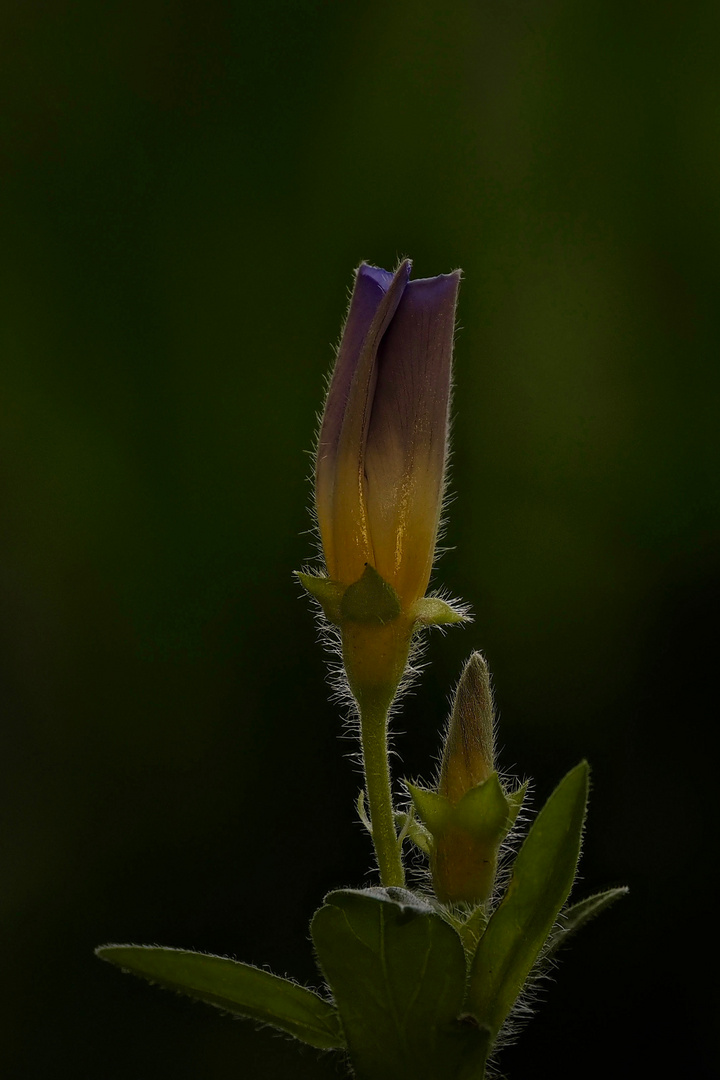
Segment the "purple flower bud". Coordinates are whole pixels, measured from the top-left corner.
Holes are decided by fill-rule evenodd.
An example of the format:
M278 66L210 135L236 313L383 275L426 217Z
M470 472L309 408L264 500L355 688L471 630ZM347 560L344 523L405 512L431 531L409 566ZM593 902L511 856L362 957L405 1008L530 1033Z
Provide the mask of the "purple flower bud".
M448 419L455 310L461 272L409 281L411 263L405 259L394 274L362 263L356 274L355 285L324 412L316 458L316 507L329 578L348 586L359 579L368 563L395 589L405 612L425 594L432 568L442 502L448 443Z

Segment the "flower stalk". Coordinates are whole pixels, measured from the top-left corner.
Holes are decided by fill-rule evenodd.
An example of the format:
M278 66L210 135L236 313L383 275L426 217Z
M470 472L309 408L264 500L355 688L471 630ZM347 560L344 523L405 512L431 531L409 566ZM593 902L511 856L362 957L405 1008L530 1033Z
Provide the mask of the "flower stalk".
M363 765L366 785L367 806L381 882L384 886L403 886L405 881L401 848L396 831L388 748L389 714L407 663L413 629L413 622L401 614L384 624L346 620L341 629L344 661L347 678L358 707Z
M396 830L388 752L388 724L389 708L380 696L376 702L366 699L360 710L360 731L368 810L371 824L371 834L376 855L381 884L385 886L402 886L406 883L401 849Z

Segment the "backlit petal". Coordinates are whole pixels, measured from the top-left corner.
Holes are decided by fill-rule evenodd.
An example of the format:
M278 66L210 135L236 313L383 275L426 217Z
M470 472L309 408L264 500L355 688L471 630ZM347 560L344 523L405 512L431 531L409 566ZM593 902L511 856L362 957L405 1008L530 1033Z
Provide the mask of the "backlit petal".
M363 460L369 418L374 395L378 346L398 306L409 277L410 264L406 259L394 274L362 263L358 270L349 311L328 395L319 439L316 466L316 506L328 572L336 580L351 582L361 576L365 562L373 562L373 551L367 523Z
M410 281L378 351L376 384L364 455L369 528L377 571L394 586L403 601L409 604L425 594L431 571L441 509L448 438L448 419L455 312L460 273Z

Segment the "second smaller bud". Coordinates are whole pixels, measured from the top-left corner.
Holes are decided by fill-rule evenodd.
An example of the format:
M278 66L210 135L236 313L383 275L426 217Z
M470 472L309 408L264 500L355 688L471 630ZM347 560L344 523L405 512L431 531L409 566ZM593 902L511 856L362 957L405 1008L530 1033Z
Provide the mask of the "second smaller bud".
M459 681L446 734L441 763L438 792L456 804L467 791L488 779L494 771L494 712L489 670L483 655L475 651L467 662Z
M445 738L438 785L436 792L408 784L415 810L427 832L426 842L435 892L441 902L474 904L486 902L491 895L497 871L499 847L514 823L523 800L524 788L509 796L501 785L494 763L494 713L489 671L483 655L476 651L466 665L457 688Z

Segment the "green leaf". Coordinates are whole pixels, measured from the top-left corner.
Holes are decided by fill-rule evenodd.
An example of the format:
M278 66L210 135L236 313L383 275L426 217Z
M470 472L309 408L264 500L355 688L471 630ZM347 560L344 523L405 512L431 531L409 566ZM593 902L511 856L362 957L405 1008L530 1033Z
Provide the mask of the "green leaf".
M578 861L588 790L588 765L584 761L565 777L538 815L523 844L514 864L511 880L503 900L492 916L480 941L472 964L468 996L468 1008L481 1024L486 1026L496 1035L516 1000L540 952L571 889Z
M96 955L130 972L166 988L183 993L234 1014L273 1026L308 1044L322 1049L345 1048L345 1042L335 1007L311 990L258 968L226 958L178 949L127 945L106 945L96 950Z
M596 894L585 899L572 906L562 913L560 920L553 930L544 953L546 958L552 955L576 932L586 923L611 906L615 901L628 893L627 887L618 887Z
M489 1033L462 1013L466 974L464 950L457 934L427 903L402 888L377 889L361 891L343 890L329 894L323 907L315 914L311 929L321 968L332 989L341 1017L353 1066L359 1080L480 1080L489 1044Z

